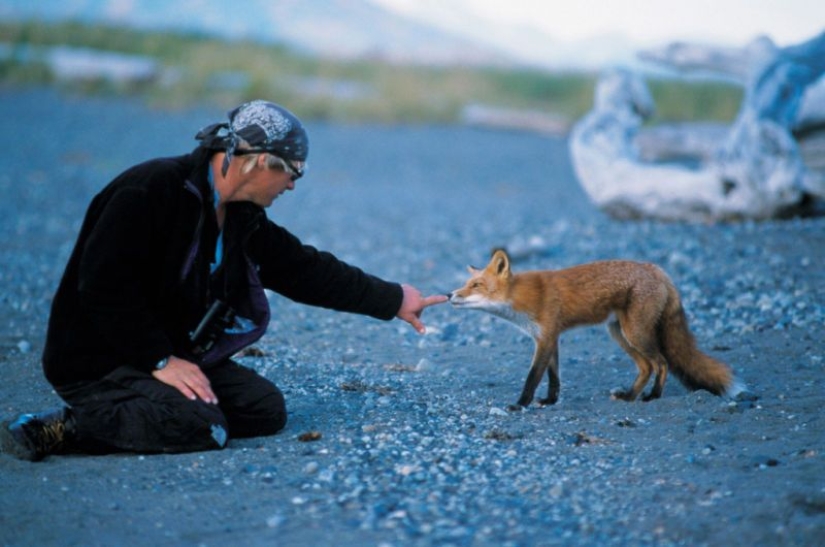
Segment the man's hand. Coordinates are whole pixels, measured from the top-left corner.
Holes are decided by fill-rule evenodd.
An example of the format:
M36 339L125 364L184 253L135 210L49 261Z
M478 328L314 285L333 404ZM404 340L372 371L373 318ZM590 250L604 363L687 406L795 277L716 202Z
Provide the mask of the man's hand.
M397 314L397 317L409 323L421 334L425 333L425 327L419 319L424 309L429 306L446 302L449 298L445 295L435 295L427 297L422 297L419 291L410 285L402 284L403 296L403 300L400 308Z
M152 374L156 379L177 389L186 397L191 400L200 399L207 403L217 404L218 400L211 388L209 380L198 365L183 359L171 355L167 364L163 369L153 371Z

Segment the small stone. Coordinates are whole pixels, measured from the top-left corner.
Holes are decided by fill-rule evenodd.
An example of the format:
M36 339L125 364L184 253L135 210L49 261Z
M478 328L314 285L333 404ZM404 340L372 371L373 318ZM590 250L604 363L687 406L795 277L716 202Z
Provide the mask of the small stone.
M301 434L297 437L299 441L304 442L311 442L320 440L322 437L321 433L317 431L310 431Z
M318 471L319 467L318 463L314 461L312 461L307 463L304 467L304 472L307 474L314 474Z
M270 517L266 520L266 524L268 528L277 528L281 526L286 520L283 515L277 514L279 515L274 515Z

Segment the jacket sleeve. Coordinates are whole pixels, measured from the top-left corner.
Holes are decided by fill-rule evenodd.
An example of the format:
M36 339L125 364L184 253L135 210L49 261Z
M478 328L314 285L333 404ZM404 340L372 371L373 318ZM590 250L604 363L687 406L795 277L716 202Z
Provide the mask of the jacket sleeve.
M403 301L403 292L400 284L382 280L340 260L330 253L317 250L311 246L302 244L299 239L285 229L267 220L261 229L253 236L250 249L256 256L261 267L261 279L265 287L295 301L310 305L370 316L379 319L388 320L395 317Z
M150 311L149 296L153 286L160 278L157 269L163 266L153 258L152 247L156 242L149 227L155 224L151 215L158 213L151 207L145 192L138 188L120 189L112 195L101 209L96 222L90 229L80 258L77 287L79 312L99 341L101 351L117 356L126 364L148 370L162 357L171 353L172 344Z

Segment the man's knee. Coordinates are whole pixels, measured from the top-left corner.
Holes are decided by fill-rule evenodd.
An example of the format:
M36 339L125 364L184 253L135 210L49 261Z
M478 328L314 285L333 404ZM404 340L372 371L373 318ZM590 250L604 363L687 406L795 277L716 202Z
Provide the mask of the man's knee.
M271 392L259 400L256 406L257 413L260 417L259 430L258 435L271 435L277 433L285 427L287 420L287 414L284 396L276 386Z
M283 394L274 383L250 369L229 361L224 366L212 368L207 371L222 408L228 420L230 436L236 438L269 435L276 433L285 427L287 420L287 412Z

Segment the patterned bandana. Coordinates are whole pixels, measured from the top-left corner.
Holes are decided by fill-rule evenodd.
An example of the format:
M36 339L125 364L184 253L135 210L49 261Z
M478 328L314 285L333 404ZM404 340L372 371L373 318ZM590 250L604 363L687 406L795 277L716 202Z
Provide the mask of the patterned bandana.
M269 153L288 161L305 162L308 155L308 137L299 119L286 109L274 103L261 100L256 100L241 105L228 113L229 123L213 124L201 130L196 136L203 146L214 149L224 150L226 154L222 168L224 176L240 141L244 139L252 150Z

